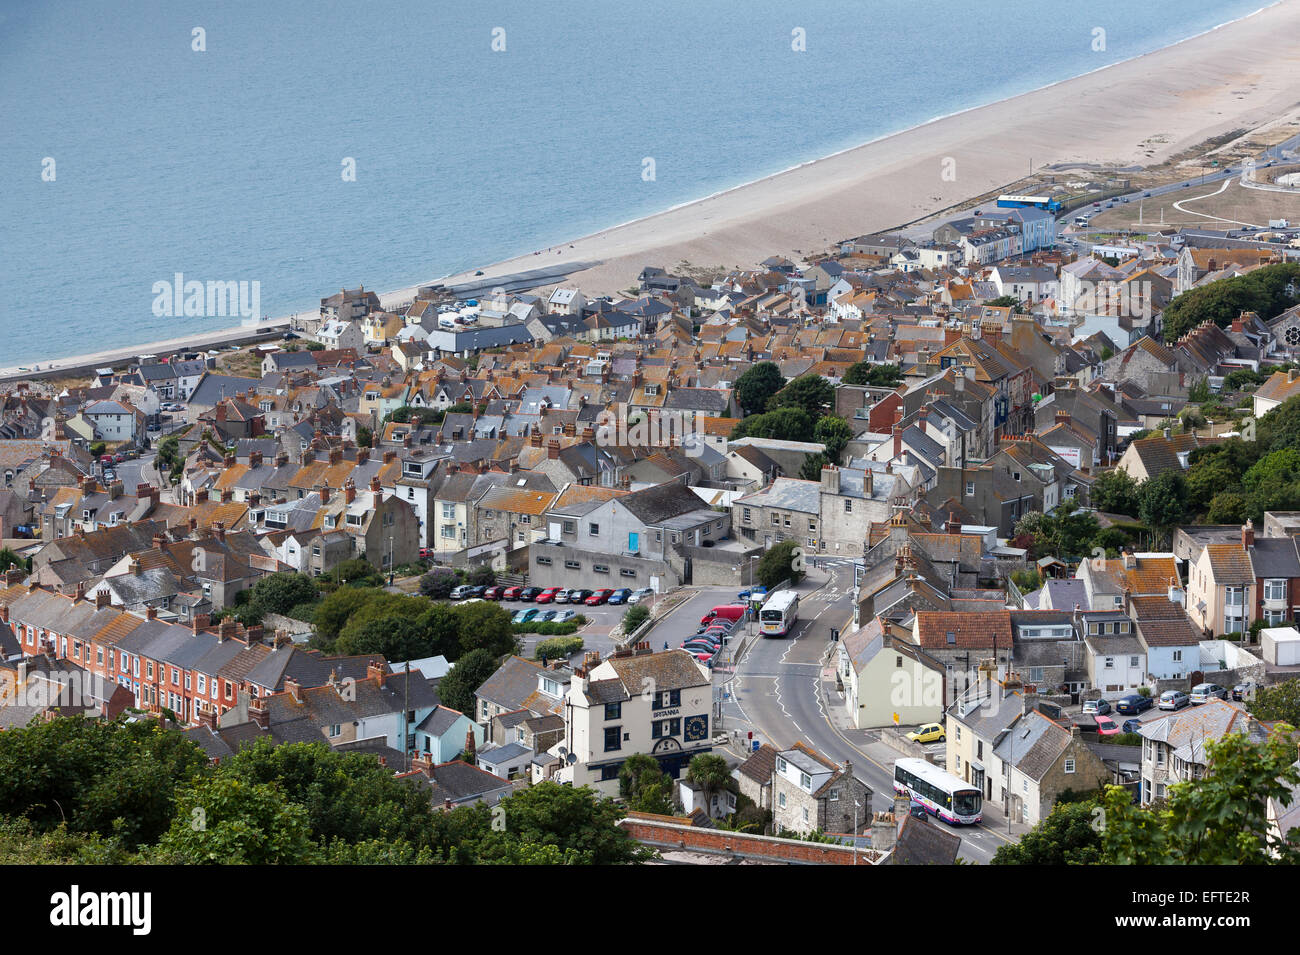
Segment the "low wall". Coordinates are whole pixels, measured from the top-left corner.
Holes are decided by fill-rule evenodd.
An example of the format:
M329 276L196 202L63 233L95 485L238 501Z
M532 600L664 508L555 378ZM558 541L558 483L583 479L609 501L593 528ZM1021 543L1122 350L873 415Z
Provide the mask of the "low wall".
M908 739L902 731L891 727L887 727L880 730L880 738L881 742L907 757L930 760L930 757L924 747Z
M808 842L797 840L712 829L699 828L672 821L673 817L662 817L634 814L621 819L618 823L633 839L649 847L666 851L680 850L743 859L799 865L878 865L888 858L888 854L868 849L855 849L849 846Z

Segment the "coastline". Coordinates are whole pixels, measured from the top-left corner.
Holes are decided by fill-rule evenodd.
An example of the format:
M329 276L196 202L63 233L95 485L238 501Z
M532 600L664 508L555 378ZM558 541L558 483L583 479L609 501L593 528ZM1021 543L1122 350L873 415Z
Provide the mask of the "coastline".
M612 294L633 285L642 266L750 267L770 255L796 256L827 249L836 241L922 219L1021 178L1027 169L1065 162L1153 165L1218 134L1237 129L1251 130L1297 115L1300 93L1287 91L1289 76L1300 75L1300 42L1276 51L1277 38L1298 35L1300 0L1280 0L1170 45L987 104L963 109L647 216L633 219L547 249L482 266L483 276L464 271L379 295L385 306L412 298L419 286L436 282L489 287L504 276L546 267L558 271L572 265L562 284L580 285L589 296ZM263 339L288 327L288 315L259 322L260 333L247 327L228 328L42 362L39 373L0 367L0 379L46 378L119 363L137 355ZM947 164L956 171L951 179L941 173Z

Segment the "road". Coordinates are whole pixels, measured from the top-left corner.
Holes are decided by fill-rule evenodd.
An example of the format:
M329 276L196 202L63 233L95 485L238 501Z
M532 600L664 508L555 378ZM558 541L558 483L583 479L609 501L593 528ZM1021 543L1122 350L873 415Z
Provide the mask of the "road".
M828 717L820 688L824 664L831 649L831 628L842 629L852 620L853 563L835 560L825 571L813 571L821 582L806 587L800 600L800 623L793 639L754 639L742 655L734 674L718 672L714 684L728 695L726 728L752 727L756 737L783 749L800 740L837 763L852 762L855 774L873 789L872 810L887 810L893 808L892 764L869 754L838 730ZM986 825L956 829L962 837L961 856L970 862L987 863L1006 837Z

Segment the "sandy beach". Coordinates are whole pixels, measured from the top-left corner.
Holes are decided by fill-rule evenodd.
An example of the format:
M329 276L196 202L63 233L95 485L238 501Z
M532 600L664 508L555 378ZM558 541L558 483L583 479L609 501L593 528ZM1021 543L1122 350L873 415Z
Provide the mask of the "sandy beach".
M1300 117L1300 93L1292 82L1300 67L1300 0L1283 0L1252 15L1178 44L1051 86L937 120L719 194L563 244L540 255L531 254L482 267L483 277L469 272L431 280L445 283L488 282L494 277L571 262L595 265L574 272L562 284L580 286L587 295L614 294L633 285L646 264L672 268L684 260L697 267L751 267L771 254L798 256L827 249L837 240L894 227L994 190L1046 165L1069 162L1151 166L1227 131L1254 129ZM136 354L166 351L162 342L39 363L43 371L118 363ZM228 340L241 329L177 339L187 345ZM412 299L416 286L381 295L385 305ZM0 369L0 378L15 376L17 369ZM286 325L287 316L265 322Z

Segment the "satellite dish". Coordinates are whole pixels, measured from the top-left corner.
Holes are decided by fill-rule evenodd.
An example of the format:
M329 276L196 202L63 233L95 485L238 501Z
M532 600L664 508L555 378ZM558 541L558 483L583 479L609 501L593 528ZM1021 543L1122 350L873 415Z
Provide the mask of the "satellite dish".
M557 751L559 755L564 756L568 754L567 747L560 746Z
M577 761L576 753L569 753L566 758L566 762L570 765L574 765Z

